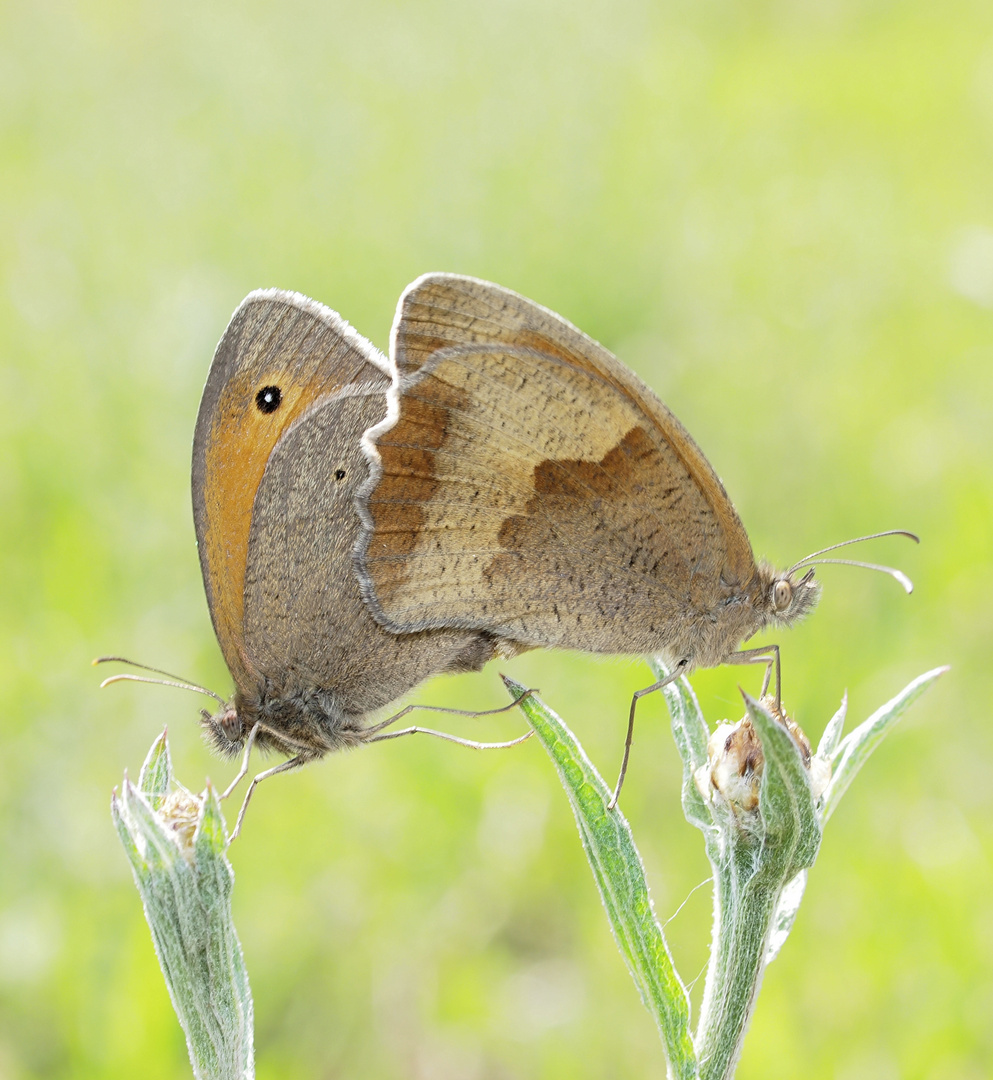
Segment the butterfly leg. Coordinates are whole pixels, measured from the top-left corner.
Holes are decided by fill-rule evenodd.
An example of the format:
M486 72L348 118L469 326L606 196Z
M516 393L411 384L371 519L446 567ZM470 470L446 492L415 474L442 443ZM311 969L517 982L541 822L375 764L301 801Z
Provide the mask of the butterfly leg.
M530 738L534 731L530 730L523 735L511 740L500 742L481 742L463 738L447 733L423 727L413 726L399 730L378 735L369 740L370 742L396 738L417 733L428 734L473 749L499 749L508 748L519 744Z
M260 727L260 723L256 723L251 730L246 741L240 769L229 785L221 795L220 798L222 801L227 799L247 774L249 766L250 755L253 748L256 737Z
M532 689L526 691L508 705L486 711L474 711L418 704L407 706L399 712L366 730L364 741L372 742L395 738L408 734L421 733L431 734L457 743L479 749L492 748L503 748L515 745L530 737L532 732L511 741L496 743L483 743L420 727L413 727L395 731L382 733L387 728L415 709L426 709L451 715L457 715L469 717L479 717L495 715L509 711L525 698L536 692Z
M257 786L264 780L279 773L295 770L314 759L314 754L304 752L256 775L250 784L239 812L234 829L231 834L229 842L233 842L239 834L251 798Z
M777 711L781 710L781 680L780 653L778 645L768 645L740 651L733 654L726 660L730 664L762 663L766 665L766 669L761 690L760 697L764 697L768 690L771 674L774 667L776 678L776 687L775 702Z
M619 774L616 786L606 809L612 810L616 807L627 770L633 738L635 715L638 702L641 698L657 691L670 684L683 674L687 664L686 660L681 660L674 671L667 677L646 688L636 691L632 697L625 745Z

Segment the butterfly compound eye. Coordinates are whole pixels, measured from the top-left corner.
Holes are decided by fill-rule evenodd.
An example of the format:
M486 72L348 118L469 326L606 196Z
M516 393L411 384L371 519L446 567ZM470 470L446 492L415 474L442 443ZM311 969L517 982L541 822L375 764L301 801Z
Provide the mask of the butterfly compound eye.
M781 611L787 608L792 601L793 591L789 582L785 580L780 580L775 583L773 591L773 600L774 606L777 611Z
M279 406L281 402L281 391L279 387L271 385L262 388L258 391L255 397L256 406L261 413L268 414L273 413Z

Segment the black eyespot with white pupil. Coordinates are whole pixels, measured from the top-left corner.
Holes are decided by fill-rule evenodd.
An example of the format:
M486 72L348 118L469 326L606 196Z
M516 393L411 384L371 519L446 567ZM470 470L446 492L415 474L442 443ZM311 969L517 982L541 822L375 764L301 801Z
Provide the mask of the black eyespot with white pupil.
M773 591L773 600L774 606L777 611L781 611L788 607L792 600L792 588L789 582L785 580L780 580L775 583Z
M261 388L257 393L255 399L256 406L261 413L268 414L273 413L279 406L281 402L281 389L277 386L271 385Z
M337 469L334 474L336 480L340 481L344 479L346 475L346 471L343 469Z

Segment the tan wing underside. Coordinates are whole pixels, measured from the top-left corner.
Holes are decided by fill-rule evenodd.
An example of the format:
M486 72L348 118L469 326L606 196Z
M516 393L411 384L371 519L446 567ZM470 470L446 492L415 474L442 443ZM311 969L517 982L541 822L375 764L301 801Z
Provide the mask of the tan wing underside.
M391 352L400 372L410 374L444 348L501 344L517 349L528 349L559 360L604 381L648 418L649 427L657 429L704 495L720 523L728 551L728 575L735 580L744 581L755 571L754 557L748 537L721 482L709 462L681 423L639 377L597 342L556 313L519 294L489 282L465 276L435 273L422 276L406 289L399 302L392 333Z
M581 367L548 353L498 346L449 348L435 354L402 390L399 422L377 440L383 475L367 500L372 529L361 565L374 612L391 630L402 631L441 626L483 628L520 642L604 652L647 652L667 648L694 612L711 610L720 577L736 573L729 553L728 514L747 550L746 573L755 571L747 538L726 496L718 514L708 491L690 473L685 446L676 451L664 426L614 380L595 372L587 359Z

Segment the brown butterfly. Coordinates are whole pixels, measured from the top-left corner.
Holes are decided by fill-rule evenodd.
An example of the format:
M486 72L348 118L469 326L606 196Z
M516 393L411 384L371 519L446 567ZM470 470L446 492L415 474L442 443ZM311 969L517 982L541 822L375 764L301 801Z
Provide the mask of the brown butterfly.
M390 362L333 311L299 294L266 289L251 293L235 312L218 345L206 381L194 434L192 476L193 510L205 591L217 638L236 687L231 701L168 676L174 683L215 696L223 707L214 715L202 713L207 735L216 749L230 755L245 747L244 766L229 790L244 776L252 743L290 755L290 759L256 777L241 809L236 832L254 787L265 776L302 765L330 751L426 729L383 730L411 708L370 726L366 718L435 673L477 670L496 653L497 641L489 631L446 628L396 635L377 624L362 600L352 558L359 532L355 493L369 477L362 435L387 415L387 393L394 380ZM510 745L477 743L432 731L467 746Z
M831 547L804 558L784 572L755 560L749 538L718 476L686 430L651 390L608 351L556 314L507 289L468 277L431 273L416 280L402 295L393 328L392 355L398 370L388 418L363 440L372 475L358 493L363 525L356 554L363 595L378 624L399 635L444 629L490 633L507 652L540 646L603 653L659 654L677 677L699 666L757 662L776 667L776 703L781 695L777 645L739 651L739 644L768 625L789 626L811 610L820 594L812 564ZM634 694L621 778L626 766L637 700L669 679ZM880 566L909 589L911 583L898 571Z

